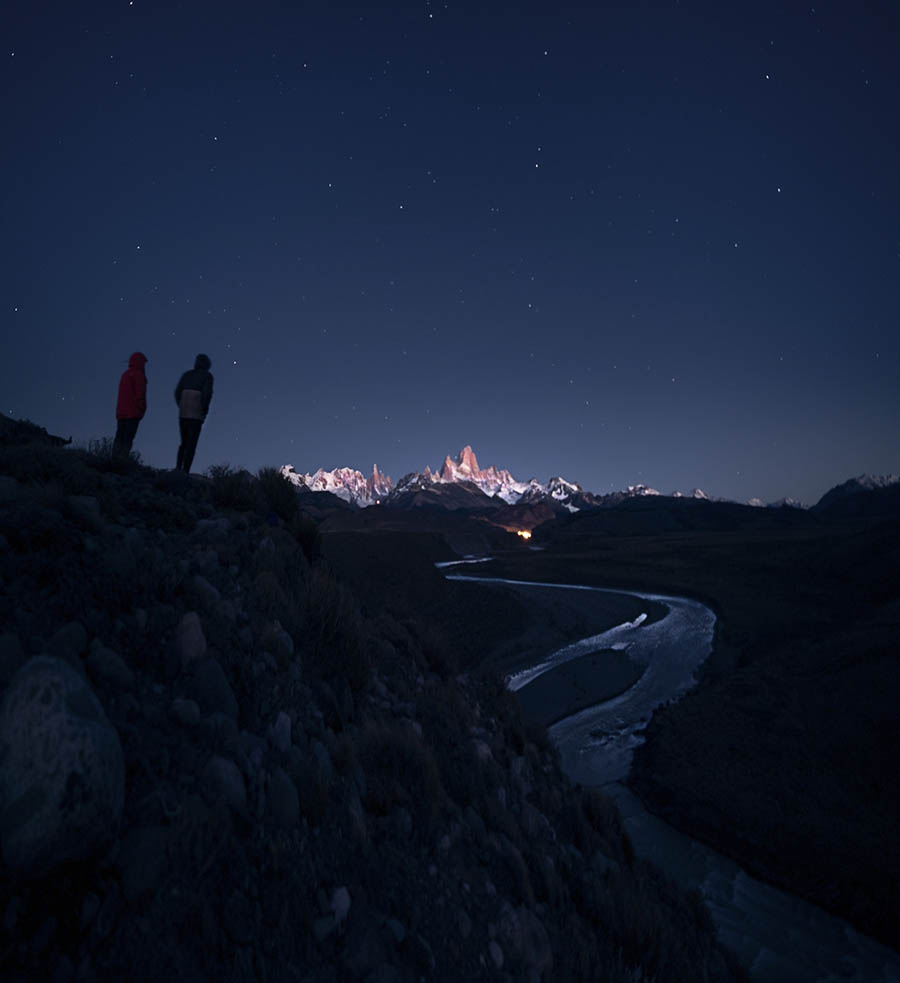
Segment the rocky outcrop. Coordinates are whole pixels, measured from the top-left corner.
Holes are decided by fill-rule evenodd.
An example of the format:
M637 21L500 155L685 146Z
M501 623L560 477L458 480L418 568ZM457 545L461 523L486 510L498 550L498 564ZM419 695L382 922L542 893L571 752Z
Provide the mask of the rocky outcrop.
M28 874L42 873L64 862L90 858L115 836L122 811L124 794L124 766L119 738L86 680L61 659L39 655L29 660L14 676L5 690L0 708L0 834L5 864Z
M690 903L635 860L615 810L565 781L545 734L526 725L516 701L493 677L458 673L426 624L392 618L385 610L389 584L376 584L366 611L318 558L308 516L274 513L250 478L226 470L207 482L55 448L5 448L0 444L0 624L0 823L4 847L0 878L0 974L4 979L257 980L473 980L630 979L653 971L658 979L732 979L710 929L697 921ZM670 949L689 976L656 971ZM649 912L635 929L613 916L618 910Z

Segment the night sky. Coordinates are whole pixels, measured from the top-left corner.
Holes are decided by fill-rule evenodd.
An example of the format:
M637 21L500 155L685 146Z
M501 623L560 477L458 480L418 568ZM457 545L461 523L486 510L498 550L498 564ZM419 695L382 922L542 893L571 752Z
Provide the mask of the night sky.
M1 410L82 442L114 433L117 382L132 350L148 355L149 409L134 443L146 464L173 467L178 440L174 385L200 350L211 356L216 389L194 470L212 465L379 468L396 479L472 444L482 465L507 466L518 479L562 475L600 493L642 481L666 492L701 487L715 497L816 500L828 487L857 473L900 471L900 15L896 4L518 4L433 2L364 6L324 3L8 2L3 5L0 188L3 218Z

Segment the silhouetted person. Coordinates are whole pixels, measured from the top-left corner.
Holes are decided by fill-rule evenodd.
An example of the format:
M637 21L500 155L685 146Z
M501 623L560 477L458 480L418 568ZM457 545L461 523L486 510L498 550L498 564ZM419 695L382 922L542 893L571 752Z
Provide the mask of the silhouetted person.
M181 440L178 450L176 469L189 473L202 426L207 414L213 393L213 377L210 372L211 362L208 356L201 353L196 356L194 367L183 374L175 390L175 401L179 408L179 421Z
M128 368L120 378L116 411L117 429L114 441L114 453L125 455L130 453L139 423L145 414L147 406L146 394L147 382L144 367L148 360L142 352L135 352L130 356Z

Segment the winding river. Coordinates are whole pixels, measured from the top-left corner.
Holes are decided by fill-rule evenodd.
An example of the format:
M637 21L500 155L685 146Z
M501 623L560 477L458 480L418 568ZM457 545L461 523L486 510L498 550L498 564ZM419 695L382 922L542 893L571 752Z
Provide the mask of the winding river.
M838 983L900 983L900 954L857 932L846 922L797 897L751 877L732 860L680 832L649 812L623 782L630 769L632 754L655 707L677 698L695 683L694 671L711 652L716 615L696 600L627 591L632 596L665 604L669 612L661 619L647 625L643 617L552 652L538 664L518 671L507 679L509 687L515 691L565 661L602 649L620 649L647 668L638 681L622 694L559 721L548 732L560 751L563 768L573 781L600 787L616 801L638 854L653 860L683 886L699 889L710 910L722 942L735 952L753 980L762 983ZM586 586L540 583L448 574L449 579L472 580L489 585L541 586L567 591L624 592Z

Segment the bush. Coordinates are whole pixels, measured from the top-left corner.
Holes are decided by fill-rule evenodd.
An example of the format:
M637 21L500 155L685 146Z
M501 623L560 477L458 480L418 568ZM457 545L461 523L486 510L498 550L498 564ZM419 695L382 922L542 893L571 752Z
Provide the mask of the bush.
M124 475L132 472L142 465L139 453L135 451L123 453L116 449L113 439L109 438L90 439L84 453L86 462L90 466L103 473L112 473Z
M285 522L290 522L298 508L297 495L293 484L278 469L270 467L260 469L257 476L262 494L270 510L276 514Z
M288 524L288 529L302 549L307 560L311 563L316 563L322 556L321 542L321 535L317 523L309 516L298 508Z
M353 691L360 691L368 685L371 674L371 665L368 653L365 625L357 603L351 594L337 582L331 573L320 568L310 568L306 583L305 607L307 614L306 623L312 663L323 678L341 678L347 681Z
M375 815L387 815L397 806L404 807L421 820L428 821L437 817L444 796L437 765L431 750L408 724L370 724L364 729L360 743L360 756L367 779L366 804Z
M228 508L241 511L261 510L263 503L259 485L250 473L243 469L235 469L226 463L208 467L207 474L212 482L214 504L220 508Z

